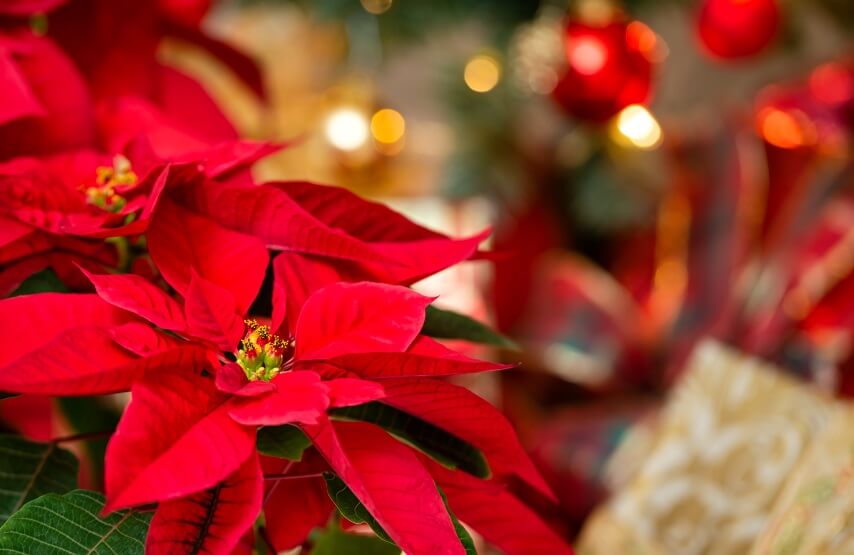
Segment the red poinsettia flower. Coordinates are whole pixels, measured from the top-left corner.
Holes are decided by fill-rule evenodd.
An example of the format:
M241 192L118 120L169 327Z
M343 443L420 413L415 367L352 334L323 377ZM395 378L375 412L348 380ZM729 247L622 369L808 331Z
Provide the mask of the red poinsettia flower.
M239 174L254 161L278 148L267 144L244 142L226 143L201 153L173 158L170 164L152 154L145 141L139 139L130 144L125 155L110 157L88 150L36 158L19 158L0 164L0 295L6 295L32 274L49 266L73 290L88 286L74 264L98 272L105 268L127 268L130 263L139 263L133 270L151 275L152 269L143 260L132 261L128 250L136 242L109 238L134 237L144 232L164 191L184 181L206 178L227 180Z
M273 260L275 278L273 289L274 297L273 327L287 326L292 332L301 307L311 293L326 285L342 281L354 282L366 280L392 284L408 285L475 255L479 244L488 236L489 230L468 238L454 239L420 226L381 204L367 201L343 189L302 182L278 182L250 188L233 185L195 183L176 189L174 196L182 214L191 213L203 214L228 228L260 239L268 248L279 252ZM186 217L177 215L164 229L173 229ZM151 242L152 257L159 255L157 242Z
M396 542L410 553L463 552L432 475L414 451L374 425L329 421L326 410L378 399L448 431L482 449L497 477L514 472L545 492L550 493L520 447L507 421L494 409L463 388L430 379L412 380L407 376L432 376L484 369L490 365L454 353L419 335L429 300L403 287L368 283L331 285L311 295L300 311L294 338L277 338L268 327L244 324L242 318L261 284L268 256L262 242L213 225L198 216L189 218L189 225L198 232L207 224L204 235L221 248L221 257L200 257L202 278L190 258L177 260L163 275L182 294L184 306L141 278L131 275L91 276L99 295L37 295L0 301L0 314L7 323L19 312L30 314L29 329L49 329L22 346L0 370L0 390L59 395L105 393L132 387L133 399L108 449L107 490L110 509L161 501L148 542L152 550L166 549L200 532L188 517L204 498L229 499L234 502L214 504L218 532L203 540L207 548L224 553L237 542L260 509L262 477L253 451L256 426L299 422L328 463ZM73 303L85 303L90 314L76 327ZM327 494L314 482L306 482L307 499L316 500ZM272 500L268 517L272 523L289 514ZM557 540L555 553L566 548Z

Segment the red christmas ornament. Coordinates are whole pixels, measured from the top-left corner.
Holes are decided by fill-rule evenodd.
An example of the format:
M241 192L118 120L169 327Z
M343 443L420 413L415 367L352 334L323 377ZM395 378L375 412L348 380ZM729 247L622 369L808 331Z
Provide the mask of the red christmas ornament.
M706 51L714 57L725 59L735 59L748 57L757 54L769 45L777 34L780 24L780 13L776 0L704 0L698 12L697 25L698 35Z
M653 60L656 49L657 36L647 26L639 22L612 21L602 26L591 25L575 21L567 21L564 37L568 66L553 92L554 99L570 114L580 119L593 122L603 122L628 105L645 102L650 97Z

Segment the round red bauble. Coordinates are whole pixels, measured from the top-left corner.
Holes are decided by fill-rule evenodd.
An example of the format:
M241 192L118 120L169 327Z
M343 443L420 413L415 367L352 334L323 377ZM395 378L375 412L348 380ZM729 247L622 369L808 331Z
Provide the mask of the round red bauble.
M703 46L713 57L724 59L736 59L752 56L760 52L772 42L780 27L780 12L776 0L704 0L698 12L697 25L698 35Z
M652 58L656 47L656 36L650 29L640 22L613 21L600 27L570 20L565 26L564 34L567 62L567 68L553 92L553 97L569 113L575 117L590 122L604 122L628 105L646 102L650 96L653 70Z

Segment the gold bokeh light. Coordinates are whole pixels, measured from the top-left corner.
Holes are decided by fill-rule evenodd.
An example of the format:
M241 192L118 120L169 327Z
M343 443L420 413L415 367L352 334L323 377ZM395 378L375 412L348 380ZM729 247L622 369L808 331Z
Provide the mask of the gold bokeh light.
M476 92L483 93L490 91L497 85L501 77L501 69L497 60L491 56L487 55L477 55L470 59L465 66L464 77L465 82L470 89Z

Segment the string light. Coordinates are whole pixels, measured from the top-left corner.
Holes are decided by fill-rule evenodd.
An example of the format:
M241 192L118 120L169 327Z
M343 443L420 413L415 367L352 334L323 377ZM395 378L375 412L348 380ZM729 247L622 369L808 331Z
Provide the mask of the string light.
M379 15L386 12L391 8L393 1L391 0L361 0L361 4L364 9L368 12L375 15Z
M622 138L628 141L632 146L646 150L655 148L660 145L662 138L662 133L660 125L651 113L643 106L635 104L625 108L617 115L615 128L618 139Z
M395 144L403 138L405 131L405 121L402 115L396 110L386 108L378 111L373 115L370 126L371 132L375 140L384 144Z
M498 84L501 76L501 69L497 60L491 56L485 55L477 55L470 59L465 66L464 75L465 82L470 89L476 92L483 93L490 91Z
M327 140L335 147L344 151L354 151L364 146L369 137L369 126L366 116L361 112L351 108L343 108L330 113L325 122L324 130Z

